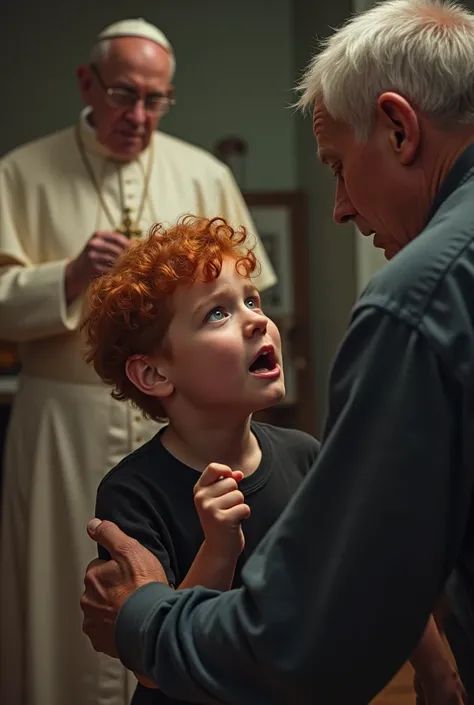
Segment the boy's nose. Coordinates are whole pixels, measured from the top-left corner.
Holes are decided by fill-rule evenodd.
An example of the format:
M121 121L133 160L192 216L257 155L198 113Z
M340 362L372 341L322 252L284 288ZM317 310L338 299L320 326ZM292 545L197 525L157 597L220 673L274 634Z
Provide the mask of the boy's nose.
M263 313L259 312L255 312L250 315L245 325L245 332L248 337L252 337L254 334L259 333L263 334L267 331L268 319Z

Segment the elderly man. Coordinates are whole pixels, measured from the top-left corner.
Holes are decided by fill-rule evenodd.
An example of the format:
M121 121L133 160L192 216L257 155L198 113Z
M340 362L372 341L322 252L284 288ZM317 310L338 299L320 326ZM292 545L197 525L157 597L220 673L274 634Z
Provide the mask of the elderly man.
M174 103L171 81L175 62L170 44L160 30L142 20L126 20L104 29L93 48L90 63L78 69L78 83L86 107L75 126L13 151L0 162L0 336L20 344L22 371L7 440L2 514L1 619L1 704L9 705L125 705L137 682L114 660L96 655L81 630L80 598L84 567L94 556L94 548L83 528L94 511L97 483L118 460L152 436L158 427L129 407L112 399L108 390L84 362L78 326L83 293L91 278L106 270L135 237L146 231L154 221L172 222L185 211L208 216L223 215L231 222L255 230L228 168L203 151L156 130L161 118ZM264 288L274 283L274 274L259 243L257 248L262 267L258 284Z
M243 570L244 588L221 594L202 589L174 591L162 583L164 576L156 559L110 524L93 521L90 535L109 549L114 559L108 564L94 564L88 571L82 605L85 615L84 627L97 649L118 654L126 666L154 680L168 696L204 703L224 702L239 705L365 704L382 688L410 654L446 584L450 603L452 643L467 686L472 689L474 654L474 97L473 85L474 15L456 6L432 0L390 0L354 18L330 38L308 68L301 85L300 107L314 106L314 129L320 157L337 178L334 217L340 223L355 222L383 248L389 262L372 280L354 308L351 321L332 371L329 408L321 455L298 494Z

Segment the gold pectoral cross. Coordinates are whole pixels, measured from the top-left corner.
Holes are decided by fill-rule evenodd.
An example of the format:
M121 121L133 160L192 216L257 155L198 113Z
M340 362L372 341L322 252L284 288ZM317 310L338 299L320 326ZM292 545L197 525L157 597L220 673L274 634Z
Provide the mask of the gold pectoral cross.
M130 215L130 208L124 208L124 213L122 225L118 228L118 232L119 232L129 239L133 237L139 237L142 235L142 231L137 224L132 222Z

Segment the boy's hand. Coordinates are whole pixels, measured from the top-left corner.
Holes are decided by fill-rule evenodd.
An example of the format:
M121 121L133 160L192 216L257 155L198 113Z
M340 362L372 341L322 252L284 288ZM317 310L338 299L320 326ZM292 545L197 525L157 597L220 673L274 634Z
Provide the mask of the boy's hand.
M243 479L243 473L239 471L233 471L227 466L216 463L212 463L207 466L194 488L194 501L205 537L206 543L213 551L227 555L230 551L237 555L243 550L245 543L244 535L241 526L241 522L250 516L250 507L244 503L244 496L238 489L238 483Z

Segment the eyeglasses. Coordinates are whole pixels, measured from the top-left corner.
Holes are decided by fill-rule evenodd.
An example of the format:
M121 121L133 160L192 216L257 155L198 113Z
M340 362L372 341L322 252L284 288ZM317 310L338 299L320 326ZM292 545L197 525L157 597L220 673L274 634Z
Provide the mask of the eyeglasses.
M103 80L96 65L92 64L89 66L97 78L100 85L106 94L108 103L111 107L125 109L129 110L133 109L138 101L143 100L145 112L155 115L164 116L176 102L171 90L166 94L158 92L148 93L141 97L136 91L131 88L116 86L107 86Z

